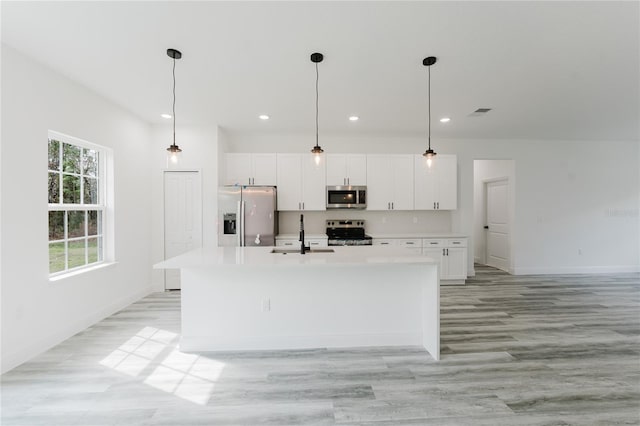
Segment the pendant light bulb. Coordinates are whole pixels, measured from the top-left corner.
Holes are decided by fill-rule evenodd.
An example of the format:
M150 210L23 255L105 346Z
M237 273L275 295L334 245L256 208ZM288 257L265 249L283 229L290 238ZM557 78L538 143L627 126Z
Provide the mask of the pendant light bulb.
M315 64L316 72L316 83L315 87L316 93L316 114L315 118L316 132L316 141L315 145L310 152L314 155L314 159L316 166L319 166L321 161L321 157L324 150L319 146L318 137L318 133L319 124L318 126L319 106L319 93L318 86L319 80L318 63L323 61L323 54L315 52L317 53L311 54L310 60Z
M172 74L173 78L173 105L172 109L173 113L172 115L173 121L173 141L171 145L167 148L169 162L174 165L178 163L180 155L182 151L176 143L175 138L175 125L176 121L175 108L176 99L175 90L176 85L175 72L175 67L176 59L180 59L182 56L181 52L175 49L170 48L166 50L168 56L173 59L173 70Z
M431 112L430 89L430 69L431 65L436 64L437 58L433 56L429 56L423 60L423 65L428 67L428 148L423 155L426 159L427 167L431 168L433 161L434 157L436 156L436 152L432 149L430 144L431 134Z

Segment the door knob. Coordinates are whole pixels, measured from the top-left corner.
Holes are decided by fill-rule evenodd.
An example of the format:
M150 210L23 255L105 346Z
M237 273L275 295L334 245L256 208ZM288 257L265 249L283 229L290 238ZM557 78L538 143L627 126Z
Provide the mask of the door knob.
M484 226L484 229L489 229L489 226Z

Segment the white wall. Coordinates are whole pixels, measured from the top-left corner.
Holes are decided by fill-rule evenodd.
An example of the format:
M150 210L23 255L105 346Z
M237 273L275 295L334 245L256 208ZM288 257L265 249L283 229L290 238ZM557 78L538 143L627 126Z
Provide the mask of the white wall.
M152 148L148 156L151 162L150 175L152 183L151 219L152 233L152 264L164 260L164 221L163 174L165 170L196 170L200 172L202 181L203 235L203 247L217 247L217 207L218 169L219 148L218 143L218 129L217 125L205 126L183 126L176 123L176 144L183 150L178 165L168 167L166 159L166 149L173 141L171 124L152 126ZM164 270L155 270L151 273L154 291L164 291Z
M486 212L484 186L486 180L500 178L508 178L508 210L509 223L512 224L514 220L515 202L515 163L511 160L475 160L473 164L474 170L474 229L473 233L474 247L474 260L477 264L486 262L485 254L486 244L486 233L484 229ZM509 260L510 273L513 269L513 257L511 256ZM509 234L509 242L511 246L511 231Z
M636 141L551 141L508 140L434 140L431 145L440 154L457 154L459 181L458 209L451 214L451 231L469 235L473 246L473 161L477 159L513 159L515 163L515 186L516 202L512 232L514 274L625 271L640 271L640 225L638 209L640 202L639 157L640 143ZM337 135L321 135L320 144L326 152L403 153L419 153L425 150L425 139L397 136L375 136L345 137ZM233 132L229 135L228 148L229 152L308 152L313 145L313 134L262 134ZM469 270L473 271L473 248L469 254Z
M148 221L151 186L146 158L149 148L149 126L128 112L81 86L2 45L2 143L1 148L2 252L2 372L12 368L147 294L150 290L150 226ZM48 280L47 145L48 130L53 130L112 148L114 154L115 198L115 264L54 282Z

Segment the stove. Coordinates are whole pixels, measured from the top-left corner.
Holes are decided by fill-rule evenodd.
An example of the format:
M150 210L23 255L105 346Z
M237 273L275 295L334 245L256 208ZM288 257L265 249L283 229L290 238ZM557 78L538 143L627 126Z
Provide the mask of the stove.
M365 234L364 220L342 220L332 219L326 221L326 233L328 237L328 246L345 246L368 245L372 245L372 237Z

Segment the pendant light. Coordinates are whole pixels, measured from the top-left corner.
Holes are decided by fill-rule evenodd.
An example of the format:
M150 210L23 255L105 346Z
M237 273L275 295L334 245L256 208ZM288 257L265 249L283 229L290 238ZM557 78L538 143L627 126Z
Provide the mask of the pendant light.
M168 56L173 59L173 106L172 110L173 116L173 141L171 145L167 148L168 155L170 163L176 164L182 151L175 141L175 124L176 120L175 111L175 104L176 100L175 89L176 84L175 73L175 69L176 59L180 59L182 56L181 52L175 49L170 48L166 50Z
M431 113L430 90L430 73L431 65L435 64L437 60L436 57L431 56L423 59L423 65L428 67L428 148L422 156L426 157L427 166L431 167L433 159L436 155L435 151L431 149L430 141L431 137Z
M315 165L319 165L321 160L321 156L324 151L319 145L318 140L318 100L319 96L318 85L319 78L318 65L319 62L322 62L324 56L320 53L313 53L310 58L313 63L315 63L316 73L316 116L315 120L316 128L316 141L315 145L311 151L314 156Z

